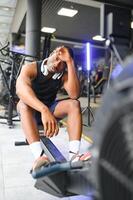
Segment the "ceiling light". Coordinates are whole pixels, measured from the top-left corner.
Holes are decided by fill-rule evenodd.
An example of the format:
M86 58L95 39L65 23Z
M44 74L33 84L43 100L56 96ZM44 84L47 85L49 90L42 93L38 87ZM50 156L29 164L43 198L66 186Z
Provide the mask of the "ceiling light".
M133 30L133 20L131 23L131 27Z
M10 9L9 7L2 7L2 10L7 11L11 10Z
M100 35L97 35L92 38L94 40L100 41L104 41L106 39L104 38Z
M75 16L78 12L78 10L71 9L65 8L61 8L58 12L57 14L60 15L64 16L71 17Z
M44 26L41 30L42 32L49 33L53 33L57 30L55 28L45 27Z

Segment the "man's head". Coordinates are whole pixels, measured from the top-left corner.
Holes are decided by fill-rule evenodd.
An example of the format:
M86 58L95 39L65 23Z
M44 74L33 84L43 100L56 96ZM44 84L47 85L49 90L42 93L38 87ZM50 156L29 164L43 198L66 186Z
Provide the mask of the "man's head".
M66 55L69 55L72 59L73 57L73 53L72 49L69 49L71 48L65 46L61 46L61 47L56 48L50 55L48 58L47 63L47 68L49 72L56 73L61 72L65 69L66 65L65 58L66 60Z

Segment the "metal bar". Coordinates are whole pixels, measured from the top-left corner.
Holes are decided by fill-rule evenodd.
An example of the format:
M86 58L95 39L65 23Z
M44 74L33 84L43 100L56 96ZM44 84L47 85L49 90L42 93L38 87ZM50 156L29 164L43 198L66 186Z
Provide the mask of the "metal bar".
M43 147L45 152L49 158L50 160L51 158L51 161L65 162L67 161L66 159L57 148L52 142L50 139L44 136L41 136L41 140L42 144Z

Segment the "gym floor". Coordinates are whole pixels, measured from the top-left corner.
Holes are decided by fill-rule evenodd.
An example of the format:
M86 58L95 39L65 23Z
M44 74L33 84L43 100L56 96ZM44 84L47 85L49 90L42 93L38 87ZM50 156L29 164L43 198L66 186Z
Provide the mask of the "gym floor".
M24 138L21 127L20 126L20 122L14 122L14 128L10 129L8 128L7 124L4 124L0 123L0 199L3 200L8 200L10 197L10 200L30 200L28 199L37 200L45 200L43 199L52 200L61 199L61 198L56 197L49 194L41 191L34 188L35 181L31 176L29 172L31 168L33 160L33 157L30 151L28 146L20 146L18 147L14 145L14 142L24 140ZM61 127L58 136L52 138L53 143L56 145L66 158L68 154L67 150L68 140L67 132L65 127ZM87 127L84 131L85 131L84 136L82 139L81 148L81 153L87 150L91 147L91 131L92 130ZM87 196L83 196L78 196L68 197L62 198L62 199L69 200L90 200L92 199ZM87 99L85 98L81 100L81 106L85 107L87 103ZM7 122L4 120L0 119L0 122ZM65 143L66 147L64 149L64 145ZM87 140L86 138L87 135Z

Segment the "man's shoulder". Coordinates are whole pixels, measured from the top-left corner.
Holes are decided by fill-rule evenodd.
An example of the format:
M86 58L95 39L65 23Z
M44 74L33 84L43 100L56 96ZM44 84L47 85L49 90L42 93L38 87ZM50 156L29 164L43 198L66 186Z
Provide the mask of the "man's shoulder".
M37 64L37 62L35 61L31 62L27 62L22 66L27 67L36 66Z
M34 77L35 78L37 74L37 63L35 62L28 62L30 63L25 63L22 68L20 74L21 76L22 74L30 77Z

